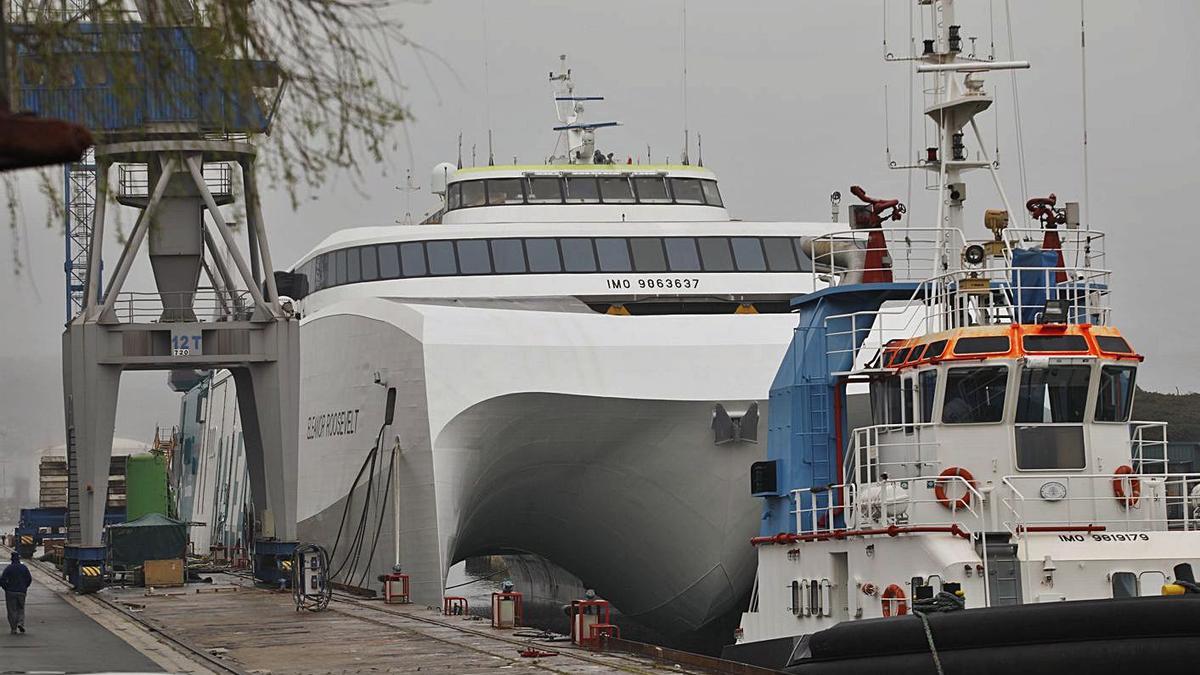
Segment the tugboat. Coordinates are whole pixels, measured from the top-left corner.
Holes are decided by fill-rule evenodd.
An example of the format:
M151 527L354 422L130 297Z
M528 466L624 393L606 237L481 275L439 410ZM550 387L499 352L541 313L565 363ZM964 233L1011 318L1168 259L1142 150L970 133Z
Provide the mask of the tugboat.
M1110 271L1104 268L1103 235L1080 220L1076 204L1059 205L1056 195L1028 199L1025 205L1034 228L1014 223L997 169L984 147L974 118L994 102L982 86L985 73L1030 66L964 56L952 0L920 0L938 34L927 43L916 70L935 80L926 114L938 128L939 146L928 149L919 166L933 173L941 189L935 228L884 228L904 214L903 204L853 191L865 203L851 214L856 228L807 241L816 269L830 274L831 286L793 300L799 326L771 390L767 459L751 467L751 491L763 500L755 589L725 658L795 673L928 672L1061 672L1088 668L1174 671L1200 658L1200 599L1192 568L1200 559L1200 475L1168 471L1165 424L1132 420L1136 373L1143 358L1112 323ZM984 212L988 236L973 242L964 226L965 174L974 169L989 172L1004 208ZM869 389L871 424L849 428L847 386Z

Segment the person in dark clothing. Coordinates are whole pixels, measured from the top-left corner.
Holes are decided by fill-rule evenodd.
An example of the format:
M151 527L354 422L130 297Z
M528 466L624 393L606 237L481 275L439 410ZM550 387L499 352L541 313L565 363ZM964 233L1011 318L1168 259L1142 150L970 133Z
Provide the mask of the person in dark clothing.
M20 560L19 552L12 552L11 562L0 575L0 587L4 590L8 622L12 634L25 633L25 603L27 590L32 583L32 577L30 571Z

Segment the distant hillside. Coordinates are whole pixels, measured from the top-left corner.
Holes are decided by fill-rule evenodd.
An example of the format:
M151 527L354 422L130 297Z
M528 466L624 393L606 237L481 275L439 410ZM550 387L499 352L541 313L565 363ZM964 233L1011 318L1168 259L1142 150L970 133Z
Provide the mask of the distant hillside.
M1164 421L1169 423L1167 432L1169 441L1179 441L1200 442L1200 393L1170 394L1151 392L1139 389L1136 395L1134 407L1134 417L1139 420Z

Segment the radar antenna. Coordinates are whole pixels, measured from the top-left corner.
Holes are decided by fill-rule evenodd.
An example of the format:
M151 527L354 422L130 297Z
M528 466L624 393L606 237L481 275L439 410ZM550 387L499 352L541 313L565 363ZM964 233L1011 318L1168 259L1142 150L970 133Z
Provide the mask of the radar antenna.
M589 123L581 121L586 102L605 100L600 96L575 96L571 70L567 66L567 55L560 55L559 73L550 72L549 80L554 88L554 97L559 125L552 128L561 134L555 152L563 147L565 153L552 155L548 162L552 164L579 164L610 163L606 156L595 149L595 129L619 126L619 122L614 121Z

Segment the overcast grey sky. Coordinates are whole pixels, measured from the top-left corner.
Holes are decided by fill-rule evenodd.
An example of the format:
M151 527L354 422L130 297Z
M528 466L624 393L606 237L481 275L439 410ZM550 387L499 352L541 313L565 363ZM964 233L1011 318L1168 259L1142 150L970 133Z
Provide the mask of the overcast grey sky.
M681 1L607 0L603 2L447 0L396 5L408 36L431 52L420 58L408 47L396 51L412 116L388 165L366 168L362 176L339 175L293 211L284 192L264 184L266 216L276 264L290 263L336 228L393 222L405 212L405 194L397 190L409 168L422 188L412 199L416 213L434 206L426 181L433 163L455 160L457 134L462 131L467 163L474 143L481 162L486 160L487 127L494 128L497 161L540 162L554 146L553 111L546 77L561 53L569 54L579 93L607 96L589 109L589 119L618 119L625 125L602 135L601 146L620 157L644 155L648 143L656 160L680 157L683 121ZM829 193L858 182L875 195L908 197L909 176L884 165L885 140L899 162L908 150L908 67L883 62L884 2L877 0L737 2L687 1L688 126L703 135L705 165L718 172L727 204L736 218L827 221ZM1198 191L1200 85L1193 74L1200 55L1194 33L1200 26L1200 4L1190 0L1139 2L1089 0L1087 7L1091 222L1109 233L1108 264L1116 270L1115 321L1145 355L1142 385L1164 391L1200 389L1195 260L1200 243L1192 198ZM59 347L64 316L61 227L47 229L40 196L26 189L24 223L0 234L0 301L7 312L0 333L0 442L7 446L62 443ZM1078 1L1012 0L1015 57L1031 60L1034 69L1017 73L1029 193L1083 201ZM158 373L125 375L117 434L145 440L156 423L174 423L177 402ZM989 139L999 130L1001 169L1013 203L1032 195L1020 195L1010 75L994 73L986 79L999 104L980 118ZM997 58L1009 59L1005 1L959 3L964 34L978 36L977 50L988 53L994 35ZM909 0L888 0L887 34L892 52L907 53ZM968 223L984 236L979 213L1000 204L983 175L973 179ZM931 224L933 205L922 175L913 175L912 225ZM145 258L126 288L152 288ZM17 251L26 270L15 276L10 251ZM120 249L110 241L106 260L111 271ZM913 147L925 145L919 127ZM135 214L123 208L126 227Z

